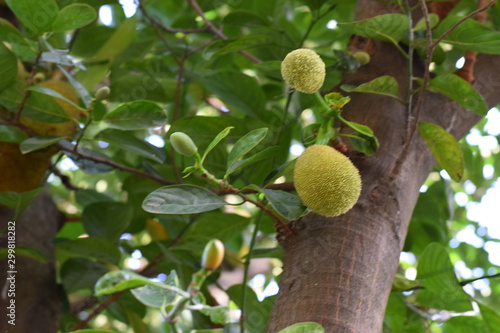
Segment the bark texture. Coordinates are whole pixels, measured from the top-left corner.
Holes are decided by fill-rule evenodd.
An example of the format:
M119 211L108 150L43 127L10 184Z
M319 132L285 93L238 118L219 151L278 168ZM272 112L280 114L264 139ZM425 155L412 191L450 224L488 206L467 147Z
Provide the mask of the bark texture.
M21 215L19 219L14 220L14 210L0 206L0 230L2 230L2 237L0 241L1 248L7 248L7 240L3 235L9 221L15 221L16 248L29 247L37 249L46 256L47 262L43 263L29 257L16 253L15 264L15 297L7 297L6 272L10 270L5 259L0 262L0 278L2 290L0 300L0 332L23 333L29 332L52 333L57 331L59 318L62 307L56 281L54 247L50 242L54 237L62 220L62 215L57 209L49 194L45 192L38 196ZM12 319L6 316L7 307L10 303L10 299L15 299L15 325L10 325L7 320Z
M363 187L359 201L350 212L335 218L327 218L311 213L290 225L297 234L279 239L285 251L283 273L278 294L268 326L268 332L274 333L294 323L312 321L321 324L327 332L345 333L352 332L364 333L381 332L386 304L391 288L392 280L399 264L399 255L404 243L410 219L419 194L419 189L436 163L417 132L404 153L408 116L405 106L392 98L363 94L350 94L352 99L343 114L347 119L367 125L372 128L380 142L380 150L370 157L351 152L350 157L362 175ZM362 84L382 75L392 75L399 81L401 96L405 100L404 93L407 89L408 73L407 62L393 46L385 43L358 38L352 41L351 48L370 52L372 61L357 72L344 78L344 84ZM481 118L474 113L464 109L445 97L426 91L420 120L435 123L447 129L457 138L462 137ZM484 55L478 57L475 73L476 79L475 86L491 107L500 102L500 57ZM379 15L394 10L386 4L374 1L358 1L358 19ZM423 76L423 62L417 60L414 70L414 76Z

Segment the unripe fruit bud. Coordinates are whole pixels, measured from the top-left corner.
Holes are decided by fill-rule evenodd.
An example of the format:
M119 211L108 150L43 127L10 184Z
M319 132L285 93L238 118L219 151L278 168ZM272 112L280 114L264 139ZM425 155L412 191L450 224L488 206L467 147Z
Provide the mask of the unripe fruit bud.
M176 132L172 134L171 133L170 140L172 145L177 152L182 155L189 157L194 155L197 151L197 147L190 137L186 134L182 132Z
M369 63L370 59L370 55L368 53L364 52L355 52L353 55L354 59L355 57L361 65L365 65Z
M326 73L325 70L325 65L320 56L313 50L301 48L288 53L287 55L281 64L281 73L283 78L288 85L298 91L311 94L314 93L320 89L324 82Z
M215 271L221 264L223 260L224 256L224 244L220 240L216 239L211 239L206 245L202 257L202 265L203 269L210 271Z
M314 145L307 148L304 152L297 160L294 169L294 178L295 188L304 205L314 212L324 216L333 217L344 213L351 209L358 200L361 190L361 179L358 170L347 157L331 147L324 145Z
M95 99L98 101L100 101L104 100L108 98L110 94L110 89L108 86L104 86L97 91L95 95Z
M39 72L38 74L37 72L33 78L33 81L37 84L41 83L41 82L45 81L45 75L43 73Z

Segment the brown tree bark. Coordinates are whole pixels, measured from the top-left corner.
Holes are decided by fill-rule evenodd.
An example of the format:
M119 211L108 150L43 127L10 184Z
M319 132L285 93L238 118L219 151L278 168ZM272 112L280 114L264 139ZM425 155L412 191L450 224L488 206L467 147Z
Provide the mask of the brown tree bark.
M57 209L48 192L44 192L31 203L17 220L14 220L14 213L12 209L0 205L0 229L4 234L9 221L15 221L15 237L16 249L22 246L35 248L44 254L48 261L44 263L18 253L15 254L15 274L6 273L11 270L4 258L0 262L0 283L1 287L0 306L0 332L23 333L29 332L52 333L57 331L59 317L62 309L61 300L56 282L54 247L50 242L54 237L62 221L62 215ZM1 248L7 248L7 238L3 236L0 241ZM15 302L15 313L7 308L11 303L12 298ZM8 295L8 290L13 290L16 296ZM8 276L15 278L6 283ZM13 318L15 325L9 323ZM14 317L6 315L14 313Z
M346 214L333 218L326 218L312 213L290 224L296 235L280 238L284 251L284 265L279 292L269 321L268 332L274 333L294 323L312 321L321 324L327 332L345 333L350 332L364 333L381 332L385 309L393 278L398 266L400 252L403 247L410 219L419 194L419 189L436 162L417 132L404 152L408 114L404 105L392 98L363 94L350 94L352 99L343 113L347 119L367 125L372 128L380 142L380 150L369 157L351 152L350 157L362 175L363 187L359 202ZM382 75L392 75L398 80L402 98L407 89L408 73L407 62L391 44L360 39L352 45L357 49L366 49L371 55L371 62L356 73L345 77L343 83L354 84L364 83ZM457 138L462 137L480 118L477 114L462 108L444 96L426 91L420 121L434 122L449 131ZM478 56L475 72L475 87L483 96L490 107L500 102L500 57L487 55ZM376 1L358 1L358 19L382 14L392 10L387 5ZM416 61L414 76L423 76L423 62Z

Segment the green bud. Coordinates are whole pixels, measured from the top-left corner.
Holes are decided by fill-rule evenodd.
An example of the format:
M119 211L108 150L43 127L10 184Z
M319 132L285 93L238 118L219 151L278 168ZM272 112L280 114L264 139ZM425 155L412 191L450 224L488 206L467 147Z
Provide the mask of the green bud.
M39 72L37 73L36 73L33 79L34 82L38 84L46 80L46 78L44 74L44 73Z
M179 154L190 157L194 155L197 151L197 147L190 137L186 134L182 132L176 132L172 134L171 133L170 140L173 147Z
M224 244L220 240L216 239L211 239L206 245L202 257L202 268L209 271L215 271L221 264L223 260L224 256Z
M370 55L366 52L355 52L353 55L354 59L355 57L361 65L365 65L369 63L370 59Z
M286 83L296 90L305 93L311 94L316 92L320 89L324 82L326 73L325 70L325 64L319 55L313 50L301 48L288 53L287 55L281 64L281 74Z
M95 99L98 101L100 101L104 100L108 98L110 94L110 89L108 86L104 86L97 91L95 95Z

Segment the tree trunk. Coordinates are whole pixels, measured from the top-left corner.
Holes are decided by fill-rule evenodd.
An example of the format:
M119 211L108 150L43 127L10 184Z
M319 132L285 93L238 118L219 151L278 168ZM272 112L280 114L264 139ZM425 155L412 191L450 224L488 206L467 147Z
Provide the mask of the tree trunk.
M23 247L31 247L43 253L47 259L46 264L21 254L16 250L14 269L8 266L14 262L3 259L0 263L0 278L2 290L0 300L0 332L23 333L29 332L52 333L57 331L59 318L61 311L61 303L56 281L54 247L50 242L54 237L62 220L62 215L57 209L48 192L44 192L35 199L21 215L19 219L14 220L14 210L0 206L0 230L6 231L9 221L15 221L15 241L16 249ZM1 248L7 248L7 238L3 236L0 240ZM6 309L11 304L11 300L15 301L15 309ZM15 279L6 280L8 276ZM15 271L15 273L6 273L9 271ZM14 237L10 233L8 237Z
M360 171L363 183L363 189L358 203L346 214L333 218L310 214L290 224L296 235L279 238L284 250L284 265L279 292L269 321L268 332L274 333L294 323L312 321L321 324L328 333L361 332L366 333L381 332L385 309L393 278L398 267L400 251L403 247L410 219L419 194L419 189L434 166L435 161L417 131L404 153L408 114L405 106L393 98L363 94L350 94L352 99L343 114L347 119L367 125L372 128L380 143L380 150L369 157L353 152L349 156ZM370 63L354 74L345 76L343 83L356 84L364 83L382 75L393 75L400 84L400 95L404 100L407 89L408 73L407 61L391 44L356 38L351 43L353 49L365 50L372 55ZM433 122L448 130L457 138L462 137L481 118L472 112L464 109L444 96L427 91L419 121ZM476 81L473 85L483 96L490 107L500 103L499 56L479 56L475 71ZM374 1L358 1L358 19L383 14L391 10L388 5ZM414 76L423 76L423 62L415 60Z

